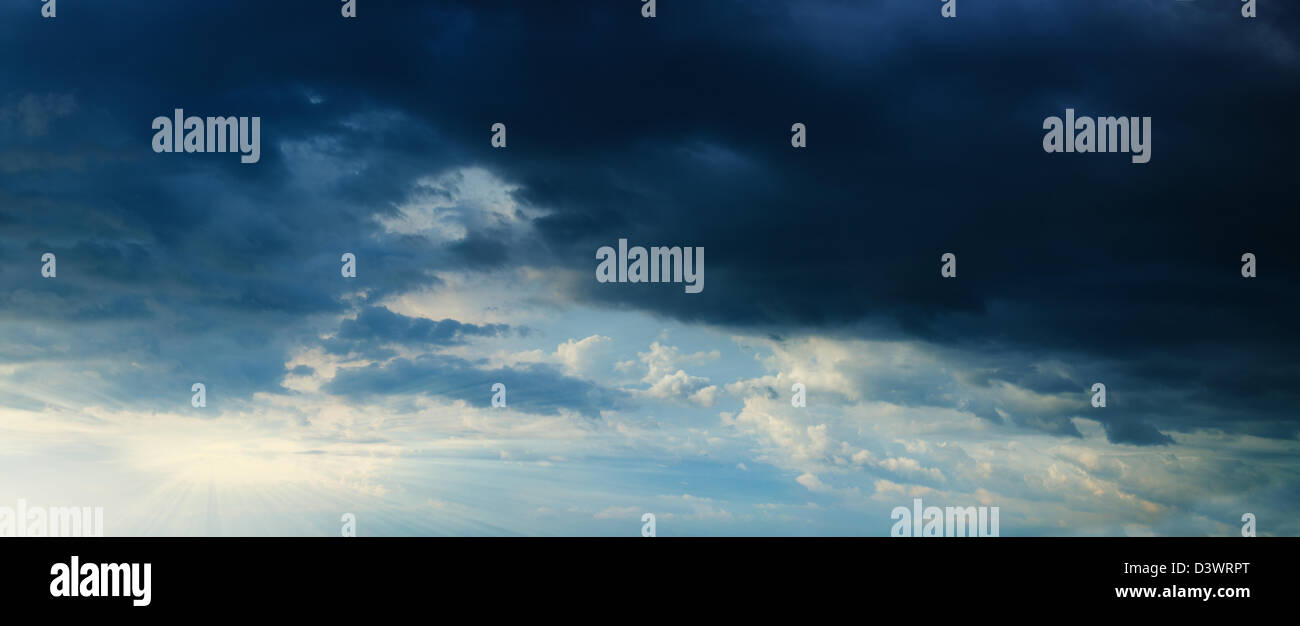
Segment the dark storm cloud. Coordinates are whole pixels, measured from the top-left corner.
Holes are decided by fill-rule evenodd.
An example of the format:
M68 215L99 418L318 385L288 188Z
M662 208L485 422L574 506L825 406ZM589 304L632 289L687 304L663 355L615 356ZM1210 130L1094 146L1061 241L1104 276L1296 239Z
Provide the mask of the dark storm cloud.
M988 357L1002 379L1047 394L1098 379L1125 390L1137 418L1101 417L1113 442L1159 443L1164 430L1213 426L1289 437L1299 399L1294 254L1296 180L1291 149L1300 133L1297 43L1300 9L1285 3L1257 20L1241 20L1233 10L1129 3L978 2L950 22L924 2L665 2L654 20L641 19L635 2L372 2L358 21L342 20L328 3L83 4L61 12L57 29L47 28L26 3L7 2L0 28L10 114L0 115L0 246L6 315L57 321L148 319L165 355L181 332L209 335L215 351L232 336L260 347L244 357L281 368L288 345L314 336L300 320L346 310L341 298L357 287L337 280L338 253L357 252L370 301L435 281L436 268L500 269L523 263L592 272L594 250L626 236L635 245L701 245L709 249L705 292L578 281L568 297L594 306L635 307L676 318L790 336L809 333L915 338ZM462 165L481 165L519 187L516 199L551 212L534 223L536 238L520 243L487 226L446 247L415 237L382 236L370 215L390 215L420 177ZM154 155L147 121L178 107L199 115L262 115L263 162L247 168L230 155ZM1153 161L1135 166L1123 155L1043 154L1041 120L1070 106L1087 115L1152 115ZM1059 358L1078 365L1083 381L1044 379L1003 360ZM33 258L49 248L69 270L57 288L39 281ZM1242 251L1260 255L1260 277L1246 282L1237 273ZM508 123L510 148L491 150L488 129L497 120ZM809 125L809 149L789 148L789 127L795 121ZM939 254L958 253L959 279L939 279ZM1036 416L1050 432L1077 434L1064 415ZM313 171L294 170L303 145L312 147ZM277 384L239 375L246 393ZM970 407L993 420L994 407Z

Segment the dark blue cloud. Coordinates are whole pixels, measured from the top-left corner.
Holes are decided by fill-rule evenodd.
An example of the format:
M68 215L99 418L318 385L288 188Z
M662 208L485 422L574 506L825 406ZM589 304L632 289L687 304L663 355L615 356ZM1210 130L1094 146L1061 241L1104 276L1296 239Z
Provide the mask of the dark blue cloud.
M453 319L435 320L405 316L394 312L383 306L369 306L360 310L355 318L343 319L333 339L325 343L329 351L338 354L360 353L373 354L375 349L383 346L400 345L418 349L424 349L459 345L474 337L498 337L510 332L510 326L503 324L476 325L463 323Z
M94 2L65 8L53 29L25 2L0 8L0 68L9 87L0 121L0 304L8 318L88 336L75 347L49 345L50 354L135 356L161 372L218 371L236 396L274 388L291 346L314 342L361 292L361 308L412 288L439 288L439 269L499 270L524 265L591 272L594 250L624 237L641 244L702 245L709 249L705 292L578 282L563 297L595 307L633 307L682 320L773 334L917 339L966 352L990 376L1048 394L1101 379L1130 392L1126 406L1140 421L1101 418L1114 442L1160 442L1155 433L1207 427L1293 437L1300 398L1293 234L1296 230L1293 144L1300 133L1296 6L1280 3L1256 21L1206 7L1081 3L981 3L951 22L921 2L673 2L654 20L641 20L634 2L371 2L361 20L341 20L328 2L248 2L133 7ZM517 187L516 200L545 211L528 239L483 224L452 245L384 232L371 217L392 215L420 177L469 164L486 168ZM148 120L180 107L197 114L262 115L263 162L248 168L229 155L153 155ZM1041 121L1068 106L1088 114L1152 115L1155 134L1151 164L1134 165L1121 155L1047 155L1040 150ZM1087 380L1060 381L1023 371L1023 363L1045 359L1076 363ZM36 276L34 256L47 249L61 255L57 285ZM337 258L345 250L360 258L357 282L339 281ZM960 279L940 280L937 258L948 250L959 255ZM1064 414L1032 416L1048 432L1077 435ZM1260 278L1246 281L1236 273L1243 250L1260 256ZM794 120L809 125L809 149L791 150L787 131ZM510 148L493 151L487 130L497 120L509 124ZM995 421L994 407L970 406Z
M631 407L630 397L623 391L605 388L591 382L566 376L551 366L540 364L527 364L514 367L483 368L481 363L446 355L428 354L412 359L398 358L386 363L375 363L365 367L342 370L322 389L328 393L361 400L393 395L434 395L464 401L475 406L490 407L494 384L501 383L506 386L507 407L522 412L550 415L558 414L563 410L574 411L590 418L598 418L601 410Z

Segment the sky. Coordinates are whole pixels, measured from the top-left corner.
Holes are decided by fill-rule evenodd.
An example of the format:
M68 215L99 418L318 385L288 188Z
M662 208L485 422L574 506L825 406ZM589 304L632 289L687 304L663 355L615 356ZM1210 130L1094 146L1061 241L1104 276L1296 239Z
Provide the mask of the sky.
M66 0L45 20L36 1L0 0L0 505L103 506L106 535L339 536L343 513L355 514L357 535L640 535L643 513L655 513L658 536L889 536L895 506L998 506L1001 536L1240 535L1243 513L1256 515L1259 535L1300 535L1300 356L1295 156L1300 120L1300 5L1260 0L1257 19L1243 19L1234 0L959 0L956 19L941 18L939 0L659 1L654 19L634 0L532 2L359 0L355 20L329 0L103 3ZM1043 121L1069 109L1081 115L1151 117L1151 162L1135 165L1126 154L1045 153ZM261 160L247 165L235 154L155 153L151 122L180 108L188 115L260 117ZM704 290L688 294L679 283L599 283L596 250L619 243L705 248ZM956 253L958 276L942 278L940 256ZM805 124L807 147L791 147L793 123ZM1241 255L1256 254L1257 276L1243 278ZM493 124L507 125L507 147L492 147ZM341 254L355 254L356 277L341 276ZM44 253L57 255L57 276L42 277ZM192 407L192 384L205 384L206 406ZM506 407L492 406L493 384L506 385ZM806 407L791 405L794 384L806 385ZM1096 382L1107 386L1106 407L1091 404Z

